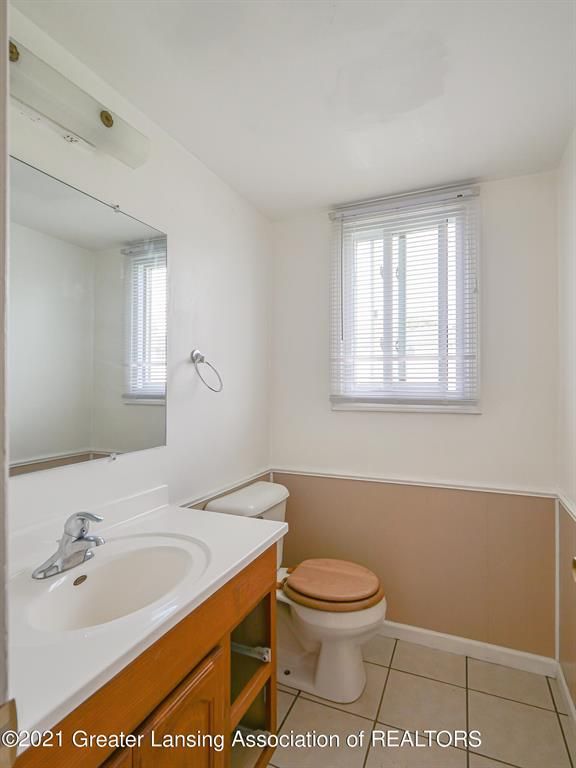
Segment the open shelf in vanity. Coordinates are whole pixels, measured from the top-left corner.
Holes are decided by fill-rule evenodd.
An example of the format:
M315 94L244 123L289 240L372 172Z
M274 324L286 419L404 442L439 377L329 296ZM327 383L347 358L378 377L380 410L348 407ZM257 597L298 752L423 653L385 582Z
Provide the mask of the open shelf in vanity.
M276 608L274 592L269 592L231 633L230 696L230 728L232 735L239 726L245 734L252 731L274 733L276 729L276 662L275 658ZM238 744L232 751L232 768L252 768L266 765L273 750L250 748Z

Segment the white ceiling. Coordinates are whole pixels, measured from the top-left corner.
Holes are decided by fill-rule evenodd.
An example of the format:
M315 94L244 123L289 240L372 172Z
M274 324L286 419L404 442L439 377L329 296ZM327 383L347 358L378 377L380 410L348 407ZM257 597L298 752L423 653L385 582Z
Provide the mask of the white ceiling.
M269 216L282 217L298 210L474 178L492 178L533 172L555 167L568 134L574 107L576 54L573 0L152 0L14 0L14 5L148 115Z

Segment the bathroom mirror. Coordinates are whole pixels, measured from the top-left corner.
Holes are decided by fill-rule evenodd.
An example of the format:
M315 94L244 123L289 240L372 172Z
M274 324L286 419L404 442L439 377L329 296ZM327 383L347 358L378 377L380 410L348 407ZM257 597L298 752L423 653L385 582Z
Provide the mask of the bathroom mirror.
M8 414L10 437L10 471L13 475L165 445L166 385L167 257L165 234L12 157L11 162L11 217L8 307Z

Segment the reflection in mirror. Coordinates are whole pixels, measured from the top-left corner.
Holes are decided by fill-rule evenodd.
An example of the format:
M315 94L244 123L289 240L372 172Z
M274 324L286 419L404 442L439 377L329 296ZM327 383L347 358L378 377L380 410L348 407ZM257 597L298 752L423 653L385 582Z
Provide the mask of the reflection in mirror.
M83 193L13 158L11 162L11 222L9 292L9 386L10 474L17 474L165 445L166 378L167 258L166 235Z

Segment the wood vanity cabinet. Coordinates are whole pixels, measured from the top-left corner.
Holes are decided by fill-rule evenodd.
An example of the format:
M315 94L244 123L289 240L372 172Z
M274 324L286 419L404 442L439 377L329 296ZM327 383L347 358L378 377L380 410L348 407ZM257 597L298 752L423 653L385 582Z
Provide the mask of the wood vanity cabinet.
M30 747L16 760L16 768L224 768L232 766L231 734L239 724L274 732L276 728L275 622L276 618L276 545L260 556L145 651L51 730L63 732L61 748ZM73 744L73 734L80 731L90 734L132 734L137 744L115 750L113 746L78 747ZM224 734L225 744L222 751L206 746L152 746L164 743L164 737L182 734L196 737L200 734ZM267 661L255 659L242 651L253 646L271 648L271 658ZM272 750L266 749L252 755L248 764L257 768L267 766Z
M111 758L104 763L104 768L133 768L133 757L132 750L128 749L124 749L114 753Z
M180 747L176 746L164 749L153 746L152 733L156 743L161 743L165 736L171 739L171 734L225 734L227 708L223 693L226 689L226 675L225 650L219 647L204 660L148 719L138 730L138 734L143 736L143 744L133 750L133 768L221 768L225 765L224 752L213 751L207 746L198 747L191 750L185 746Z

